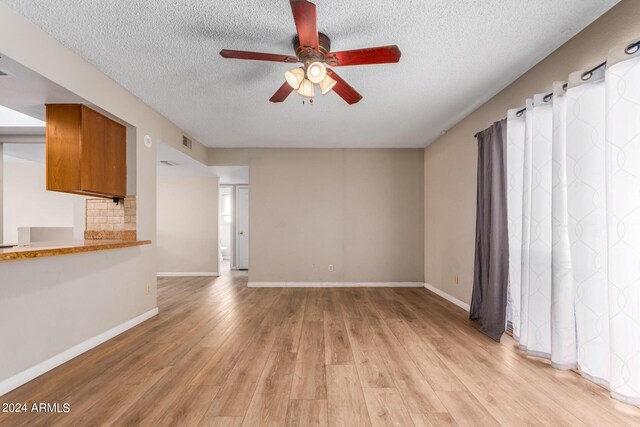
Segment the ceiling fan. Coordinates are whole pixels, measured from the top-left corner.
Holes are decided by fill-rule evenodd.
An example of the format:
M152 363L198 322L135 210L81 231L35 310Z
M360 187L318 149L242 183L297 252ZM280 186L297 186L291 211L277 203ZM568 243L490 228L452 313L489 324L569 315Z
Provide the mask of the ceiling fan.
M291 7L298 34L293 38L293 45L295 56L223 49L219 54L225 58L290 63L302 63L301 67L285 72L285 82L269 100L275 103L283 102L293 90L297 90L300 95L312 102L315 93L314 88L317 84L323 95L333 90L349 104L355 104L361 100L362 96L326 64L334 67L345 66L392 63L397 63L401 55L399 48L395 45L336 52L330 52L330 38L317 30L316 5L306 0L290 0Z

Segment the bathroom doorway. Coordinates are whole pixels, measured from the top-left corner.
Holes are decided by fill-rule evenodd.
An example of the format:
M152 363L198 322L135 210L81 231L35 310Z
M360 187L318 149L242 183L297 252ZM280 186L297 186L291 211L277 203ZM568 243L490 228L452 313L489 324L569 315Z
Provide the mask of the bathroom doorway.
M247 270L249 267L249 190L248 186L238 186L236 189L236 224L237 246L236 250L237 256L237 268L240 270Z
M235 270L247 270L249 267L248 248L249 243L248 214L248 193L249 187L245 184L220 184L219 189L219 227L220 271Z
M228 186L220 185L220 199L219 203L220 209L219 235L220 243L220 272L229 270L235 264L233 259L234 247L234 241L233 237L234 231L233 186Z

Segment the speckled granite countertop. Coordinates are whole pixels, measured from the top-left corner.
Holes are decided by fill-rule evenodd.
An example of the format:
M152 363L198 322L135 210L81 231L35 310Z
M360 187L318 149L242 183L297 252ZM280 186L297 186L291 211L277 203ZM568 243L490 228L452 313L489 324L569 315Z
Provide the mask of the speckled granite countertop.
M6 248L0 248L0 262L5 261L21 260L79 253L130 247L152 244L150 240L85 240L84 241L62 242L40 242Z

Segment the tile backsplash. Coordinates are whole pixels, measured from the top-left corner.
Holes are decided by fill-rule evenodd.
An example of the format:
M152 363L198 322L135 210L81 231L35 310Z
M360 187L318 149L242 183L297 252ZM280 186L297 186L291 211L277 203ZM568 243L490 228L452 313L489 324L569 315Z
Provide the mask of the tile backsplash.
M128 196L118 204L108 199L92 198L86 200L86 208L85 239L90 240L136 240L136 196Z

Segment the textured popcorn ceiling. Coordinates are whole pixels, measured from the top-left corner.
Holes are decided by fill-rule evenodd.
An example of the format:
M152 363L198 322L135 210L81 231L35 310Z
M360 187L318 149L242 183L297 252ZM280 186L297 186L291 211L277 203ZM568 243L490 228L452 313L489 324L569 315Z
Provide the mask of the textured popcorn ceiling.
M423 147L429 143L614 5L615 0L316 0L320 30L332 37L333 51L397 43L403 53L399 64L336 68L337 72L365 97L360 103L350 107L333 93L317 97L315 106L302 105L300 96L293 94L282 104L273 104L267 101L283 82L287 64L226 60L217 55L222 48L293 54L290 42L295 30L288 0L109 0L2 0L206 145L225 147Z

